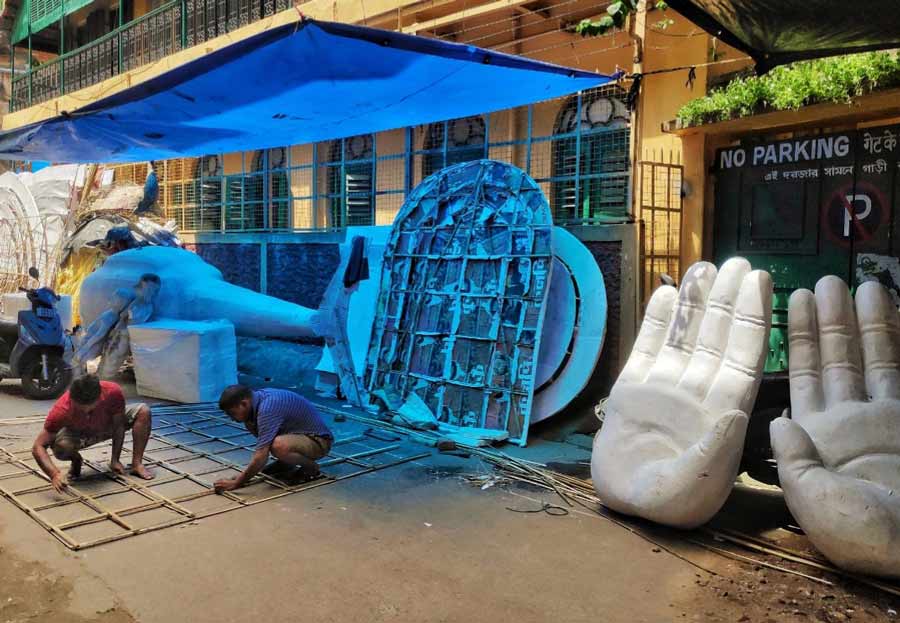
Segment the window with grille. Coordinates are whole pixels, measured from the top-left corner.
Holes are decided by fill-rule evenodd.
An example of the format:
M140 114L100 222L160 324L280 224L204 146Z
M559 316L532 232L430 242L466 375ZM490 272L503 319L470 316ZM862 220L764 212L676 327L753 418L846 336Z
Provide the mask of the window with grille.
M217 155L208 155L199 159L194 169L194 195L199 203L200 214L198 230L205 231L216 231L222 228L223 184L223 165L222 158Z
M360 135L332 142L329 152L329 161L326 165L328 180L328 199L331 227L365 226L374 224L375 202L374 182L375 176L375 161L373 135Z
M226 216L226 229L239 230L290 229L290 184L288 175L287 148L281 147L265 150L257 150L253 156L250 169L247 173L230 175L225 178Z
M629 211L630 135L630 112L625 102L625 92L617 86L594 89L570 98L563 106L557 118L555 133L559 138L553 141L553 168L552 205L555 223L580 222L585 223L627 219Z
M481 115L431 124L426 135L424 149L424 157L422 161L422 173L424 178L446 167L464 162L486 158L486 128L484 119Z

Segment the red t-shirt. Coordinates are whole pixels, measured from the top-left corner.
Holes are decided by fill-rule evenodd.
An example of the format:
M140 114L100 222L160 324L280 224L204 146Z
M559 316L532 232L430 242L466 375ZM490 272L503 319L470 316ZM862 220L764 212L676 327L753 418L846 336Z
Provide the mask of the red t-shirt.
M68 390L61 396L51 409L45 421L44 428L51 433L55 433L64 427L77 431L87 433L104 433L112 430L112 418L114 414L120 414L124 412L126 404L123 392L117 384L101 380L101 394L96 406L91 414L85 414L76 412Z

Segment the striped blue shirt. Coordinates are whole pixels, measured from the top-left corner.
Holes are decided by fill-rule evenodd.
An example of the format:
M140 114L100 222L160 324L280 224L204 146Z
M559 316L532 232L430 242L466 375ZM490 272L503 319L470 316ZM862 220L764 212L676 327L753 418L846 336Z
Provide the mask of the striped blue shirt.
M322 420L314 406L305 398L293 392L279 389L262 389L253 391L252 405L255 424L251 429L258 437L257 449L268 447L279 434L302 434L333 438L331 431Z

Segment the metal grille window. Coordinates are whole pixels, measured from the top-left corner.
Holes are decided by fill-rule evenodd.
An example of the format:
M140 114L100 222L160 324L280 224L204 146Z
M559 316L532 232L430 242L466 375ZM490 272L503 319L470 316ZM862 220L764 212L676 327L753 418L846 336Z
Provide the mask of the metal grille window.
M222 174L223 157L209 156L202 160L196 190L177 203L170 192L164 205L185 231L221 231L316 230L391 223L409 194L425 177L447 166L485 158L511 163L525 171L538 183L551 204L555 224L568 225L623 222L629 219L632 193L629 136L629 113L620 88L606 88L583 93L580 98L555 99L528 106L476 116L316 144L230 156L229 175ZM677 239L677 205L672 213L672 240Z
M375 159L374 136L370 134L357 136L332 142L326 164L327 172L329 214L331 227L362 226L375 224Z
M567 101L558 115L555 132L557 137L553 144L553 167L552 204L555 222L560 224L573 222L588 223L626 220L629 212L629 178L630 172L629 141L630 114L625 102L625 92L619 87L604 87L581 93Z
M222 190L223 178L223 164L222 159L218 154L201 157L197 167L198 177L195 181L195 196L199 201L199 218L198 231L215 231L222 228L222 218L223 196Z
M287 149L282 147L265 150L259 150L253 153L251 166L248 172L230 175L225 177L225 230L249 230L286 229L290 228L290 187L288 176Z
M659 279L662 274L667 274L679 282L681 277L680 256L680 236L683 199L682 194L683 167L679 162L675 162L675 155L669 155L667 159L660 158L660 161L641 161L638 166L640 177L638 197L639 214L644 226L643 235L644 276L643 287L644 298L647 300L659 284Z
M480 116L469 117L436 123L429 126L425 140L422 163L422 175L424 179L439 170L455 164L481 159L487 157L487 130L484 118Z

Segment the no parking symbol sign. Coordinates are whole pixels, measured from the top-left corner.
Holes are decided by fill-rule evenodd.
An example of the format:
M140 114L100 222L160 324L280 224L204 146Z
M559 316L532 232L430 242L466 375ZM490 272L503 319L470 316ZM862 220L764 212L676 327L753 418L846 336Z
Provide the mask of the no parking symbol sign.
M889 220L888 209L884 193L873 184L866 182L858 182L854 184L848 184L835 191L824 204L823 209L824 214L823 223L827 235L835 242L842 245L848 245L852 239L857 243L871 240L876 237L881 226Z

